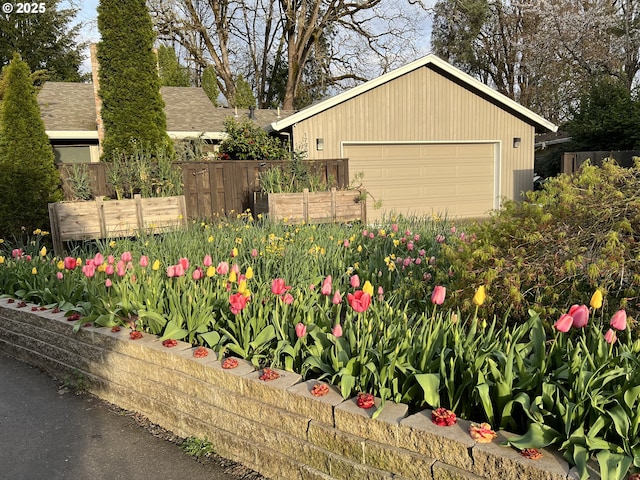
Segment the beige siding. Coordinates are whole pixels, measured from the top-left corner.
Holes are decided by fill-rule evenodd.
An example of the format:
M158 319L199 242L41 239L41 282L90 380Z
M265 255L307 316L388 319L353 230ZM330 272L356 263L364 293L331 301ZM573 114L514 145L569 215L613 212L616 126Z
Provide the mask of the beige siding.
M522 191L531 188L533 176L534 127L427 66L418 69L294 125L293 134L294 147L307 147L310 159L344 157L342 142L392 141L496 141L499 145L502 183L500 190L504 197L517 199ZM324 151L316 151L316 138L324 138ZM522 138L520 148L513 148L514 137Z

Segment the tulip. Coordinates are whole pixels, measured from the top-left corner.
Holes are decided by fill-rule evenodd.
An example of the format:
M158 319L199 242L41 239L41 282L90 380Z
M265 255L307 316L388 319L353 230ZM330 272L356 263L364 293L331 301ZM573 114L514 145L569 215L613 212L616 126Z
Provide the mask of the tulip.
M321 291L322 294L326 296L330 295L332 290L332 278L329 274L324 280L322 284Z
M343 331L340 323L338 323L333 327L332 331L332 334L337 338L341 337L343 335Z
M127 251L128 252L123 252L121 256L121 260L126 263L132 261L132 257L133 259L131 252Z
M251 256L254 258L258 256L259 254L258 250L255 248L253 248L251 252Z
M605 341L609 344L613 344L617 340L617 336L614 330L610 329L605 333L604 337Z
M477 290L473 298L473 303L478 306L482 306L486 299L485 285L481 285Z
M204 274L202 269L199 267L198 267L193 271L192 275L192 279L195 281L197 281L203 278Z
M47 250L46 246L43 246L39 252L41 257L45 257L47 254Z
M12 252L12 257L17 259L23 256L23 253L21 249L13 249Z
M573 322L572 326L576 328L582 328L586 326L588 322L589 318L589 311L587 305L573 305L569 311L569 315L573 317Z
M33 266L31 274L32 273L34 275L38 274L37 273L37 269L38 268L34 267Z
M298 323L295 327L296 336L299 338L306 336L307 331L306 326L302 323Z
M208 266L206 272L207 277L211 278L211 277L215 276L216 272L215 268L212 266Z
M71 257L65 257L64 262L64 268L68 270L72 270L76 268L77 264L77 262L75 258Z
M377 292L378 296L378 300L381 301L383 300L384 292L384 290L382 286L379 286Z
M438 285L440 286L436 286L432 294L431 299L432 303L436 305L442 305L445 299L446 293L446 287L442 286Z
M233 270L229 273L228 282L233 283L237 281L237 277L238 277L237 273Z
M166 270L167 277L172 278L176 276L175 273L175 266L171 265L173 266L168 266Z
M105 282L105 286L106 288L110 288L112 286L112 282L110 278L109 280L108 277Z
M179 259L179 263L184 271L188 270L190 263L188 259L183 257Z
M248 267L245 273L245 278L248 280L252 279L254 277L254 273L252 267L250 267L252 266Z
M82 270L84 274L87 278L91 278L94 277L95 273L95 268L93 264L88 264L84 266L83 265Z
M212 259L211 255L207 254L204 258L203 261L203 265L206 267L208 267L212 265Z
M58 271L60 272L57 272L56 276L58 280L62 280L64 276L62 272Z
M595 309L598 309L602 307L603 301L603 297L602 292L598 289L597 289L592 296L590 302L590 306Z
M288 305L292 304L294 300L293 296L289 293L288 292L281 296L283 302Z
M115 272L114 266L110 264L108 264L105 268L105 273L108 275L113 275Z
M149 260L148 256L142 255L140 258L139 263L141 267L146 268L149 264Z
M275 295L282 295L291 288L290 286L286 286L286 283L284 279L280 278L277 278L272 280L271 285L271 292Z
M156 259L153 263L152 268L153 271L158 271L160 267L160 261Z
M245 296L240 292L230 295L229 299L230 309L232 314L236 315L242 311L245 307L248 301L248 297Z
M229 271L229 264L226 262L220 262L217 267L216 270L216 272L220 275L226 275Z
M367 293L362 290L358 290L353 294L348 294L347 296L349 305L353 308L354 311L361 313L365 312L368 308L370 304L371 298L370 294Z
M342 302L342 298L341 294L339 290L336 290L333 296L332 301L333 304L336 305L340 304Z
M360 280L358 274L351 276L350 281L350 285L354 288L358 288L360 285Z
M621 331L626 329L627 323L627 315L625 310L621 309L616 312L613 316L610 322L611 327L617 330Z
M124 261L120 260L116 265L117 275L121 277L125 275L126 271L126 267Z
M367 293L371 296L373 296L374 290L372 284L367 280L364 285L362 289L363 291Z
M573 324L574 319L571 315L567 314L562 314L560 318L554 323L554 328L561 332L565 333L569 331Z
M107 259L108 264L114 264L115 262L115 257L113 255L109 255Z
M232 258L238 256L238 249L235 247L231 250L230 254Z
M235 273L238 274L240 273L240 268L238 264L233 264L230 270Z

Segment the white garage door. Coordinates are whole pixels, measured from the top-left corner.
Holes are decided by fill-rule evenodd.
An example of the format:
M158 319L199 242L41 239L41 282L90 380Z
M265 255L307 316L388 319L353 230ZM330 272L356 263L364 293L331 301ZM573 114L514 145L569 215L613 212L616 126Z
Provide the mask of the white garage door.
M349 159L349 172L352 180L359 171L363 173L362 183L364 187L377 200L382 200L382 208L376 211L372 207L373 201L368 198L367 221L379 220L384 214L399 213L406 215L427 215L438 214L450 217L483 217L494 207L498 192L496 188L497 165L497 147L495 143L438 143L386 144L344 143L343 156Z

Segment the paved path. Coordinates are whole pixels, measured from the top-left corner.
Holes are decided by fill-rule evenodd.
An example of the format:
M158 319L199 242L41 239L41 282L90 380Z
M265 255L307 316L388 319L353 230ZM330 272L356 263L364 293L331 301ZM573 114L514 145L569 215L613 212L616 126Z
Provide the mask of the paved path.
M13 480L56 480L60 479L81 480L147 480L155 478L166 480L182 479L233 480L244 478L258 479L257 475L231 463L208 459L201 463L184 453L178 445L157 437L137 423L135 415L112 407L91 395L74 393L46 373L18 361L0 352L0 479Z

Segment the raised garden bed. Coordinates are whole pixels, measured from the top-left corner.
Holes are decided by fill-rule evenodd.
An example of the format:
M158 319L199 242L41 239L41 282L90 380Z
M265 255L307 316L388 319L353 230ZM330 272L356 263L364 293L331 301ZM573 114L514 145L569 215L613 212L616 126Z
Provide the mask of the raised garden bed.
M254 214L263 214L273 220L293 222L320 223L361 221L366 222L366 201L362 200L360 192L352 190L343 190L339 191L334 188L327 192L311 192L307 189L300 193L268 193L258 192L254 193Z

